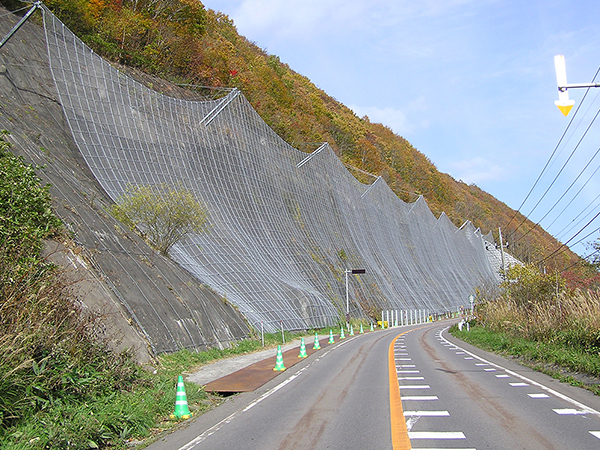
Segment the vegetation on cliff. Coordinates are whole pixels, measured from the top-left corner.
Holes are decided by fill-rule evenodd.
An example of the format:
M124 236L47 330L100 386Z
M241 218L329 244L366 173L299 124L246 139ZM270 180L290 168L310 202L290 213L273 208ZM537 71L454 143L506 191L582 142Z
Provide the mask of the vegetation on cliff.
M306 78L238 33L233 22L225 14L205 8L198 0L46 0L45 4L95 51L113 62L138 69L173 83L197 86L238 87L267 124L292 146L307 152L314 150L324 141L328 142L344 163L383 178L395 193L407 203L422 194L436 217L444 211L457 227L469 219L477 227L496 234L499 226L510 236L524 218L519 213L513 221L514 211L473 184L469 185L437 170L434 164L407 141L382 124L371 123L368 117L357 117L354 112L319 89ZM527 233L533 224L526 220L524 225L512 236L511 241L518 243L509 249L512 254L526 263L539 261L560 245L555 239L538 227ZM579 259L569 250L545 262L548 267L566 268ZM358 171L351 171L361 182L371 183L374 179ZM15 0L3 0L5 4L23 4Z

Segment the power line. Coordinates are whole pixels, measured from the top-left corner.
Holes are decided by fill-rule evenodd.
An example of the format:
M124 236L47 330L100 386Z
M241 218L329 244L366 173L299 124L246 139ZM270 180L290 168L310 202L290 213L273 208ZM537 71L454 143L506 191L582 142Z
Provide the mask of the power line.
M592 179L596 173L600 170L600 164L581 187L571 200L571 202L577 197ZM600 196L600 194L598 194L576 217L572 219L572 223L574 221L582 215ZM570 201L552 222L548 226L548 228L552 227L552 226L556 221L566 210L570 204ZM556 234L556 238L559 239L561 238L561 233L572 224L568 224Z
M562 200L579 179L595 158L600 152L600 148L599 148L578 175L569 186L565 191L554 204L538 222L533 227L517 240L515 242L523 238L544 220L554 209ZM584 188L591 179L591 176L584 184L581 188L578 193ZM564 212L566 208L556 217L555 221ZM598 168L594 171L594 175L598 169Z
M547 260L555 254L559 254L559 250L565 247L578 235L586 228L600 215L599 211L592 219L573 236L569 240L562 244L549 255L538 262L541 263ZM596 232L600 230L600 227L599 227L573 244L576 245Z
M519 212L529 198L545 172L557 151L581 107L590 89L588 88L585 92L581 101L578 105L574 113L554 149L548 160L534 183L534 184L524 199L507 224L506 227L508 230L508 227L516 217ZM524 219L517 227L507 238L508 239L519 229L526 219ZM599 67L593 78L592 82L594 81L600 72L600 67Z
M556 238L560 240L566 234L570 231L577 226L593 213L595 208L583 217L576 223L567 225L557 234ZM573 221L580 217L582 214L600 198L600 193L586 206L582 212L573 219Z
M577 150L593 124L597 118L600 113L600 109L599 109L590 123L576 145L571 153L561 168L545 191L535 205L528 215L532 214L547 194L564 170ZM537 223L524 235L526 235L538 226L541 221ZM527 220L526 216L517 227L515 231ZM516 241L520 240L523 236L516 240Z
M565 272L571 268L582 263L583 261L581 260L583 260L589 263L588 258L589 258L595 254L600 253L600 249L598 249L593 252L587 255L580 260L577 261L566 268L560 271L561 274Z

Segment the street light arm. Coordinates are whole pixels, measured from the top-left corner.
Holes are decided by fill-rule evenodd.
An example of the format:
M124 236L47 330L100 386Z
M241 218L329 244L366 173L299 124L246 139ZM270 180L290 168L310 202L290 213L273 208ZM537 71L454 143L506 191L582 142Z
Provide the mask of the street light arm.
M596 87L600 87L600 82L598 83L585 83L571 84L567 84L563 86L559 86L558 89L561 92L565 92L568 90L566 89L575 88L585 88Z

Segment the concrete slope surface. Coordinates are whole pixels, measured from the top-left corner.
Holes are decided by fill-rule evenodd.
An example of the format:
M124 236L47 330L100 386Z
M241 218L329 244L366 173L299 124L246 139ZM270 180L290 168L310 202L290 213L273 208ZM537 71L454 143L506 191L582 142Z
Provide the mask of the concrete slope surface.
M83 301L89 300L92 308L108 310L124 341L136 348L139 358L185 348L201 350L210 347L227 347L232 342L248 336L249 329L244 319L234 307L174 262L159 255L135 234L126 229L106 212L112 202L89 169L74 141L60 105L48 61L44 29L30 20L0 50L0 128L11 132L6 140L12 143L12 152L25 157L26 161L46 167L38 173L44 181L50 183L55 210L74 237L75 248L54 247L48 250L76 272L76 277L91 284L81 285ZM0 35L4 36L20 18L0 8ZM102 297L103 305L99 305L92 297ZM97 295L88 295L92 288Z
M385 309L419 309L439 313L465 304L476 286L495 280L480 232L468 226L457 229L445 215L435 219L423 198L410 205L399 200L380 176L368 185L357 181L325 142L309 155L290 146L268 127L238 90L224 91L225 97L207 101L185 101L144 86L92 52L47 10L43 10L50 65L62 109L83 159L99 184L114 201L131 185L183 185L209 207L211 232L198 234L172 248L171 256L188 271L234 303L257 330L261 325L268 331L328 326L347 312L355 317ZM361 276L350 276L351 301L346 296L345 276L349 269L363 269Z

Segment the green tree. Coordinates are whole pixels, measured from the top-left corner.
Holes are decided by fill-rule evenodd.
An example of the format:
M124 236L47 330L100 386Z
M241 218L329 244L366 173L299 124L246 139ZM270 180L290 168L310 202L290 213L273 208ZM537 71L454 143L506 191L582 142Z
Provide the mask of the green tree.
M536 305L544 304L549 302L556 297L558 292L564 288L565 284L564 278L555 273L545 274L532 265L512 265L506 273L506 281L501 286L504 290L504 297L512 299L518 307L530 308Z
M192 192L180 185L172 186L162 183L157 185L130 185L122 196L117 199L116 203L112 208L112 213L117 219L126 224L133 230L138 230L150 243L156 249L166 256L173 245L184 240L188 235L208 231L208 209L198 201Z
M51 236L61 229L61 222L53 213L51 207L52 203L49 191L49 185L41 186L41 181L34 171L42 167L25 164L23 158L15 156L9 151L10 143L6 142L3 136L9 132L2 131L0 135L0 246L9 253L15 248L28 248L34 251L29 253L30 257L38 254L41 247L42 240Z

